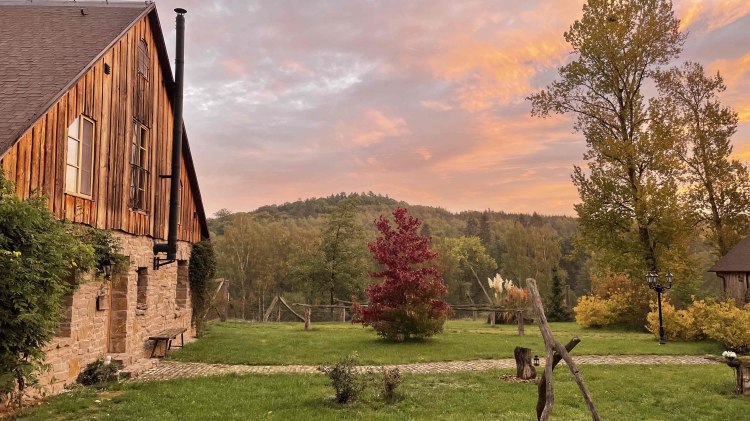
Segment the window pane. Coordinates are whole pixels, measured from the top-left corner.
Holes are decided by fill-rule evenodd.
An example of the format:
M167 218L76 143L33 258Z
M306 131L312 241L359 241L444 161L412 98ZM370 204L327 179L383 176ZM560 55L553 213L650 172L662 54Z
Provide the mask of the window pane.
M133 132L133 140L131 146L131 164L139 164L139 149L140 141L139 137L140 133L140 128L138 124L135 124Z
M91 144L84 141L82 145L81 156L81 168L91 172L93 163L92 157L93 153Z
M79 137L79 118L77 117L69 127L68 132L68 136L78 139Z
M79 166L78 154L79 152L79 142L73 138L69 137L67 147L67 164L75 166Z
M93 137L94 125L91 121L84 119L82 125L83 131L81 140L86 144L92 145L93 141Z
M78 192L77 187L78 175L78 171L76 167L66 166L66 191L75 193Z
M92 185L91 172L83 168L82 168L80 173L81 177L80 194L91 195L92 191Z
M131 207L135 208L137 205L137 194L138 186L137 188L138 182L138 172L136 166L131 166L130 201Z

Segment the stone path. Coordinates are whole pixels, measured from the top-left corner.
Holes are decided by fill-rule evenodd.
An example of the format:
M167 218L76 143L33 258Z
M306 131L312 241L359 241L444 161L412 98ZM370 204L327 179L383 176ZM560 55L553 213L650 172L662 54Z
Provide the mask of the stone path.
M216 364L168 361L161 361L157 366L142 373L138 376L138 380L167 380L180 378L214 376L233 373L240 374L258 374L263 375L282 374L319 373L318 366L294 365L261 366ZM515 359L495 359L490 360L457 361L422 363L382 366L361 366L362 370L398 367L402 373L416 373L420 374L474 371L483 371L495 369L515 369ZM575 363L583 365L653 365L666 364L695 365L712 364L715 363L700 356L674 356L642 355L624 356L574 356Z

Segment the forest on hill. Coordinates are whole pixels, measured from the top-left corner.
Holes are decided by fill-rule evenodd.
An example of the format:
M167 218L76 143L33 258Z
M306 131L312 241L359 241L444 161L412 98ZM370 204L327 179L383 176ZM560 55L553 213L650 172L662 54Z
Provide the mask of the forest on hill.
M573 217L500 212L491 210L454 213L438 207L412 205L386 196L370 193L341 193L323 198L312 198L279 205L263 206L252 212L220 211L208 222L219 260L219 275L230 280L235 316L250 319L259 317L275 295L283 295L288 302L329 303L335 300L364 299L363 289L371 282L368 273L377 269L366 245L376 237L374 222L381 215L389 217L396 207L403 207L422 221L421 234L432 237L433 248L439 252L436 261L449 291L448 300L451 304L486 303L486 298L479 284L498 273L520 285L528 276L537 279L544 294L550 292L553 269L557 271L574 296L589 292L590 286L586 255L576 252L574 245L577 232L577 221Z

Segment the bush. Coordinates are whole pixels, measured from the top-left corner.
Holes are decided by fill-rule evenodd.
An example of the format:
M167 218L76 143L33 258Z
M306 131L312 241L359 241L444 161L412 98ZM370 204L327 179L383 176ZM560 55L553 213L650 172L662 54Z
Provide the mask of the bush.
M394 403L397 399L397 395L395 389L400 385L401 379L400 372L398 368L395 367L390 369L384 368L383 371L383 387L381 393L382 398L388 403Z
M112 362L108 364L102 359L98 359L88 365L77 377L75 381L85 386L98 385L111 382L118 380L118 372L120 368L119 364L116 362Z
M80 277L76 276L95 267L95 253L93 247L80 241L73 233L70 225L57 220L48 209L44 198L37 197L22 201L16 197L12 185L0 176L0 395L15 394L11 404L20 405L26 386L35 384L35 374L42 366L44 358L44 349L58 328L64 295L75 290Z
M706 302L701 301L695 302L692 306L697 314L705 312L706 316L702 323L702 330L706 336L719 342L731 351L744 352L750 351L750 305L746 305L743 309L735 306L733 301L724 301L726 302L703 304Z
M577 305L574 309L577 323L584 327L593 327L616 326L642 330L650 309L649 300L651 296L650 291L644 282L638 282L632 281L624 275L619 274L606 277L600 280L594 280L594 294L581 297Z
M574 308L576 322L583 327L601 327L611 325L613 320L612 313L608 300L603 299L596 296L582 296Z
M212 298L214 287L213 283L211 282L216 270L216 258L212 244L208 239L200 242L193 244L191 252L189 267L189 279L191 296L192 312L192 322L196 329L196 336L201 336L205 326L206 318L211 306Z
M663 303L662 308L663 323L665 327L665 335L667 339L693 341L707 338L715 340L728 349L739 352L745 352L750 351L750 303L743 308L736 307L733 301L718 302L699 300L693 302L687 309L677 310L668 302ZM648 317L648 329L658 337L658 311L655 307Z
M700 322L695 316L696 313L693 307L685 310L678 310L668 302L662 302L662 316L665 329L665 338L671 340L694 341L704 339L706 336L703 331ZM647 330L659 337L659 326L658 309L656 305L652 305L652 310L647 316Z
M320 367L319 370L325 373L331 380L335 393L336 402L343 404L355 401L359 398L365 386L365 382L362 377L357 371L357 357L356 353L346 357L334 365L329 367Z
M421 222L417 219L409 216L406 209L398 208L393 213L397 228L391 227L389 220L382 216L375 222L380 235L375 242L368 244L373 256L385 270L370 274L374 278L385 278L383 282L369 286L366 291L369 298L369 307L357 307L358 321L365 326L372 326L380 336L388 340L403 341L413 337L419 338L431 336L442 331L444 323L451 312L449 305L443 301L447 291L442 282L441 274L436 268L429 265L436 255L430 248L430 238L422 236L418 233Z

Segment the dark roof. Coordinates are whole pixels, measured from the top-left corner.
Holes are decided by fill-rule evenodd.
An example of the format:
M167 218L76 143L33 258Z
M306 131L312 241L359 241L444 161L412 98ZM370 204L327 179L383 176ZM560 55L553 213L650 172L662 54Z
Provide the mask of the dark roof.
M4 155L38 119L74 85L83 74L141 18L148 15L154 29L160 63L170 99L174 86L172 73L155 5L147 2L53 1L12 1L0 0L0 158ZM205 239L209 236L204 209L189 145L184 133L183 148L186 168L194 194L202 235Z
M725 255L720 258L708 271L711 272L750 272L750 236L747 236L734 247Z
M136 21L154 6L143 3L114 3L110 5L100 2L55 2L37 3L0 1L0 124L0 157L4 154L68 89L88 67Z

